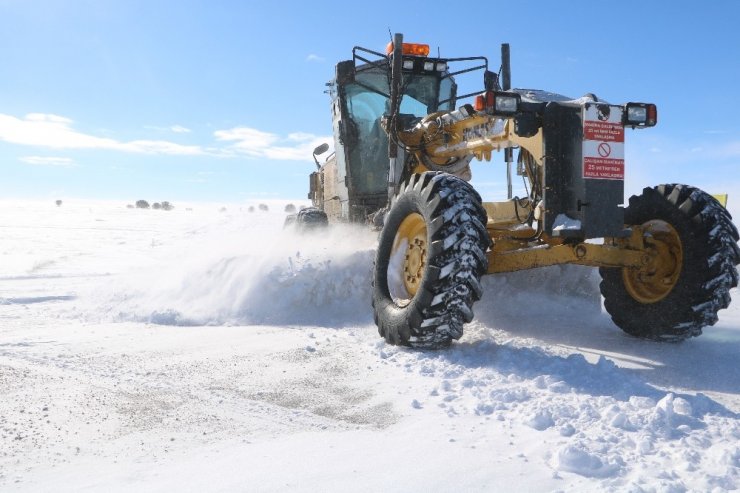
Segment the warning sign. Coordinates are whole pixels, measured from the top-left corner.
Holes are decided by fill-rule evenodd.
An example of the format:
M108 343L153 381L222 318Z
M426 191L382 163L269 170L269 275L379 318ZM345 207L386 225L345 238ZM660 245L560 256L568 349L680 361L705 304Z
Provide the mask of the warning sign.
M598 158L592 157L584 157L584 178L624 180L624 159L618 159Z
M587 103L583 112L583 177L587 179L599 179L624 180L624 128L622 124L622 107L596 103Z
M584 123L584 139L615 142L624 142L624 128L621 123L607 123L599 121L592 121L586 120Z

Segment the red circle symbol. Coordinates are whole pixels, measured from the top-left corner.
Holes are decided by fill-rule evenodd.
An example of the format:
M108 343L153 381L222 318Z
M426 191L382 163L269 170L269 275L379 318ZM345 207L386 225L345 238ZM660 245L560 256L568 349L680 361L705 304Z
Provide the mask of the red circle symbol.
M598 150L597 148L599 155L603 158L605 158L609 156L611 152L611 148L609 144L604 142L600 144L599 143Z

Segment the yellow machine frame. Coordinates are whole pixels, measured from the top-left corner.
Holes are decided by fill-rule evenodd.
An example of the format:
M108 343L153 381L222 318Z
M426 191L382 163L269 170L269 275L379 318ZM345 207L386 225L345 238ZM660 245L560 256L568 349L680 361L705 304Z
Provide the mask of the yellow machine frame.
M631 235L625 238L605 237L602 243L567 243L561 238L548 236L545 232L535 236L535 230L519 220L522 210L533 213L536 204L519 205L510 200L499 202L483 202L488 215L487 230L493 241L493 247L488 253L488 274L507 272L561 264L576 264L588 266L625 268L626 273L640 278L643 283L661 273L660 278L655 278L656 285L663 285L666 278L675 282L680 266L675 255L660 255L662 251L673 249L681 242L671 237L658 239L646 234L642 225L630 225ZM513 130L513 120L479 113L453 121L446 121L439 117L446 113L434 113L427 116L412 129L398 132L399 141L416 155L416 162L423 163L422 156L441 166L453 159L473 156L480 160L490 160L493 151L517 147L525 149L533 158L541 180L544 169L544 142L542 128L533 137L519 137ZM424 164L419 164L413 171L419 173L429 170ZM534 177L528 176L531 185Z

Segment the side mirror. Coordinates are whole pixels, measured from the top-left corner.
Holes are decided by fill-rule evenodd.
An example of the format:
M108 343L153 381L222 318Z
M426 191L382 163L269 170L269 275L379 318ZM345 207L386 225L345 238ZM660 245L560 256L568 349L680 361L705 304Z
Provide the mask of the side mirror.
M339 62L336 66L336 81L337 85L345 85L353 83L355 79L355 65L353 60L348 60Z
M499 86L498 74L487 70L484 73L484 87L486 91L495 91Z
M329 148L329 144L327 143L323 143L315 148L313 152L314 157L321 154L325 153Z
M316 156L324 153L329 149L329 145L327 143L323 143L315 148L313 152L313 157L315 162L318 169L320 169L320 165Z

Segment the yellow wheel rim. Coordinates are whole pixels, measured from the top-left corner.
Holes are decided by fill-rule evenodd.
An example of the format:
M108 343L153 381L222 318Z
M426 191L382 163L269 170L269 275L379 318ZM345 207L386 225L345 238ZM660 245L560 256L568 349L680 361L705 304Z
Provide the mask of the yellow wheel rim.
M402 306L408 304L417 292L422 281L427 262L427 229L424 217L417 213L412 213L405 218L400 225L396 234L391 252L391 256L388 269L389 290L394 302Z
M681 240L675 229L665 221L659 220L651 220L642 225L646 248L650 259L647 264L639 268L624 268L622 274L625 287L629 294L637 301L644 304L656 303L664 299L676 285L681 274L683 261L683 252Z

